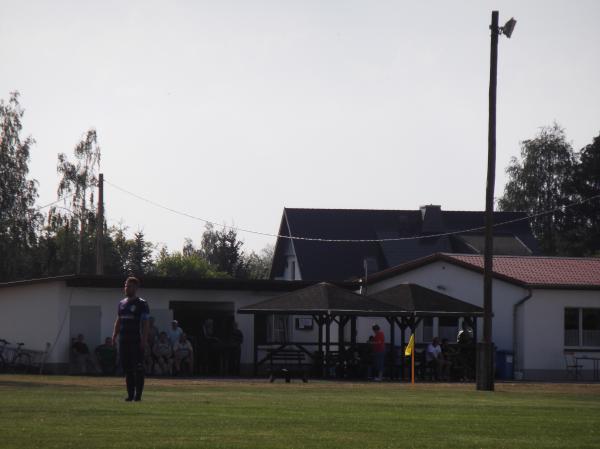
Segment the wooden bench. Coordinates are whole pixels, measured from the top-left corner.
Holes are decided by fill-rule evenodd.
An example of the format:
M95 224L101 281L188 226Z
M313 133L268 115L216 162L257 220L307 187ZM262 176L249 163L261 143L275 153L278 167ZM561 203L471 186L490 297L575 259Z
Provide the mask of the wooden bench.
M269 355L270 363L270 383L274 382L277 377L283 377L286 383L290 383L293 374L302 379L305 384L308 381L304 364L305 358L305 353L298 350L288 350L282 349L280 350L271 350Z

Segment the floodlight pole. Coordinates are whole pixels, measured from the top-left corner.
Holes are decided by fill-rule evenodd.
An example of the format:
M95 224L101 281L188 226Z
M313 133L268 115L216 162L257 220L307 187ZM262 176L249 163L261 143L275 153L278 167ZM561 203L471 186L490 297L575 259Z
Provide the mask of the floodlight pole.
M488 137L488 153L485 220L484 274L483 287L483 307L484 311L483 322L483 341L478 348L477 377L476 382L478 390L493 391L494 387L492 327L492 292L493 250L493 220L496 154L496 108L497 74L498 42L500 31L498 23L499 19L499 11L492 11L490 61L489 106Z

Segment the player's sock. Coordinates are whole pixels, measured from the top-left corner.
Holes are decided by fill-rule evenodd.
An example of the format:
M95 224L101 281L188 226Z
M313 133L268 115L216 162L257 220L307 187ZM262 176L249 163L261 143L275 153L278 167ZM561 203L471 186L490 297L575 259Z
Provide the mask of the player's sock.
M135 375L135 396L136 400L140 400L141 399L144 387L145 376L144 375L144 371L143 366L141 369L137 369Z
M135 372L133 371L127 371L126 374L126 384L128 396L128 399L133 399L135 394Z

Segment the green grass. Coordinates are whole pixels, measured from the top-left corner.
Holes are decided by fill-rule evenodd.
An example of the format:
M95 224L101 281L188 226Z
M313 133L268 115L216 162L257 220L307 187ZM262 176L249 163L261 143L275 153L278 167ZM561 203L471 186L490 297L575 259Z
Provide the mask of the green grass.
M394 383L371 384L322 382L269 384L264 381L215 381L149 380L143 403L123 403L122 379L2 375L0 379L0 448L145 448L355 448L359 449L410 448L600 448L600 385L498 384L496 392L477 392L472 385L426 384L413 386Z

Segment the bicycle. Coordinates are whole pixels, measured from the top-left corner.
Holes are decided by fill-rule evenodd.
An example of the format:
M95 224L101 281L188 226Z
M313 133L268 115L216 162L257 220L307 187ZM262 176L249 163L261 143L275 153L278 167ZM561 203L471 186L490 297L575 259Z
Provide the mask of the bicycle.
M16 344L16 348L10 348L7 346L11 343L6 340L0 338L0 372L26 373L32 365L31 355L21 349L25 344L21 342ZM8 350L13 350L12 357L8 358Z

